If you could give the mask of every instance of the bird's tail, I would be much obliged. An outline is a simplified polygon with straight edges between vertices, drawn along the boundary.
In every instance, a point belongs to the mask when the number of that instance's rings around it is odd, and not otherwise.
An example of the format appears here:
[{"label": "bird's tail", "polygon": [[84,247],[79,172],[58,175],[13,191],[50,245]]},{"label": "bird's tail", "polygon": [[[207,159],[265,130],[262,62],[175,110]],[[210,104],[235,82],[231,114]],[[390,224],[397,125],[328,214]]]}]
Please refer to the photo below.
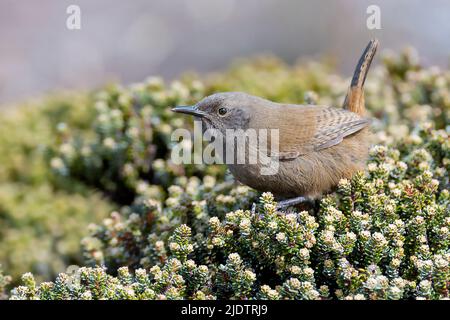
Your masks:
[{"label": "bird's tail", "polygon": [[378,45],[378,40],[372,39],[367,46],[364,51],[357,65],[352,79],[351,84],[346,96],[344,103],[343,108],[358,114],[363,115],[365,111],[364,90],[364,85],[366,77],[372,61],[377,49]]}]

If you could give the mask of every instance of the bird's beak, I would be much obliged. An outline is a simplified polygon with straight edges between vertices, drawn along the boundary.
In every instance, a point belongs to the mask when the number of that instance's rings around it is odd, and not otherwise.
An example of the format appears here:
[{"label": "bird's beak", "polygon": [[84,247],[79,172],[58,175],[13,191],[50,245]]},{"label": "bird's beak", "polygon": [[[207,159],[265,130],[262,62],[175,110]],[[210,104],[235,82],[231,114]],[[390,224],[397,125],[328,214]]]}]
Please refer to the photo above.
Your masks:
[{"label": "bird's beak", "polygon": [[180,113],[191,115],[199,117],[203,117],[207,114],[206,113],[200,110],[195,106],[178,106],[176,107],[171,109],[171,111],[175,112]]}]

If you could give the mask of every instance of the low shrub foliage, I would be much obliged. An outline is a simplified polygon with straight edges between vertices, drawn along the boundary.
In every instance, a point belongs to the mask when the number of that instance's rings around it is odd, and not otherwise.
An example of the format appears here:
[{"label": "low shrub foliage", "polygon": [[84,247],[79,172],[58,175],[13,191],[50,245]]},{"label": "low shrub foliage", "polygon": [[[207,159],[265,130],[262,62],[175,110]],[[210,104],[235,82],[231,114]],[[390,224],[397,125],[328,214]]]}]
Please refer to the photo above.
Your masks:
[{"label": "low shrub foliage", "polygon": [[[110,86],[95,94],[84,125],[59,116],[41,158],[47,165],[43,168],[54,193],[71,191],[79,194],[94,189],[118,209],[100,223],[90,224],[81,243],[84,266],[60,274],[51,282],[36,281],[30,272],[22,276],[22,284],[11,291],[9,299],[444,299],[449,297],[450,269],[450,212],[449,180],[450,148],[448,122],[450,106],[450,72],[435,67],[423,69],[411,48],[397,55],[385,54],[381,65],[374,69],[366,83],[366,98],[368,110],[374,118],[375,141],[365,170],[349,180],[341,180],[336,190],[314,203],[279,211],[273,196],[236,183],[223,166],[175,165],[170,161],[170,151],[174,143],[169,137],[175,128],[192,127],[187,119],[169,112],[172,105],[193,103],[212,92],[238,90],[280,101],[341,106],[349,81],[332,74],[330,66],[323,63],[311,63],[288,66],[274,58],[265,57],[239,62],[227,71],[207,77],[188,76],[167,86],[157,77],[128,87]],[[98,208],[94,206],[79,206],[75,212],[89,212]],[[11,279],[0,275],[0,293]]]}]

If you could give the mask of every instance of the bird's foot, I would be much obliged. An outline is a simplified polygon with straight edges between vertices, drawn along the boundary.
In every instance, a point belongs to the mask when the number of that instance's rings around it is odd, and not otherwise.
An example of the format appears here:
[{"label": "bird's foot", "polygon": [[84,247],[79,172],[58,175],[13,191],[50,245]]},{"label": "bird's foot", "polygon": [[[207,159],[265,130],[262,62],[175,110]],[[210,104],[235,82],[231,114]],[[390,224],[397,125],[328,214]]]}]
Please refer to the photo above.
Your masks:
[{"label": "bird's foot", "polygon": [[299,196],[301,197],[290,198],[292,199],[286,199],[278,202],[277,207],[277,209],[284,209],[290,206],[293,206],[301,203],[312,202],[313,202],[313,200],[309,198]]}]

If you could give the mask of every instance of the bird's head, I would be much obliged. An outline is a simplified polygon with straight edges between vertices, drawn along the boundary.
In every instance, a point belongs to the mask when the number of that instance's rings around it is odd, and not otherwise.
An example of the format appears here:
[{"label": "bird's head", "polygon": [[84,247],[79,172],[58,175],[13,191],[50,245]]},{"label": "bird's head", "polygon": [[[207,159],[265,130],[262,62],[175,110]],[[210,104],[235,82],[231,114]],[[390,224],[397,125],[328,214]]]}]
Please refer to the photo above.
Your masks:
[{"label": "bird's head", "polygon": [[251,119],[261,102],[269,102],[260,98],[239,92],[226,92],[224,93],[218,93],[208,96],[192,106],[179,106],[172,109],[172,111],[191,115],[201,118],[207,128],[220,129],[218,130],[231,129],[247,129]]}]

